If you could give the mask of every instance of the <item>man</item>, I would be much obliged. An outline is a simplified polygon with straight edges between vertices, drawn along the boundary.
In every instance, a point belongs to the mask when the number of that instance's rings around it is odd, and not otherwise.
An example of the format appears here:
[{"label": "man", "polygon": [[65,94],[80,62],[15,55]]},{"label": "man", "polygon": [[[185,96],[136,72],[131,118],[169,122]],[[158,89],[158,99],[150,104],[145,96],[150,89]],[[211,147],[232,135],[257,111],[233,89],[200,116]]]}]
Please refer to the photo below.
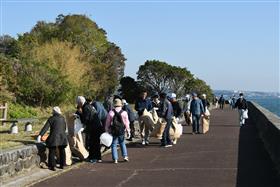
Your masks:
[{"label": "man", "polygon": [[244,124],[245,126],[245,117],[244,119],[243,114],[248,108],[248,107],[246,99],[244,99],[244,94],[242,93],[239,94],[240,98],[236,101],[235,105],[235,109],[237,106],[239,113],[240,126],[241,128]]},{"label": "man", "polygon": [[218,102],[220,106],[220,109],[223,109],[224,107],[225,100],[222,94],[221,97],[220,97]]},{"label": "man", "polygon": [[172,147],[172,143],[170,137],[170,133],[169,135],[170,128],[172,124],[173,113],[173,109],[172,104],[168,101],[166,93],[161,93],[160,96],[160,102],[159,117],[163,118],[165,119],[167,123],[164,130],[161,141],[161,146],[164,147]]},{"label": "man", "polygon": [[188,93],[185,97],[183,107],[183,111],[186,123],[186,125],[190,125],[192,124],[192,120],[190,110],[190,105],[192,100],[191,99],[190,95]]},{"label": "man", "polygon": [[101,153],[100,136],[103,132],[103,128],[101,122],[98,117],[98,115],[96,111],[90,103],[86,102],[86,99],[82,96],[78,96],[77,99],[77,107],[79,112],[80,110],[80,116],[81,122],[85,125],[85,129],[84,131],[86,135],[86,148],[88,149],[89,153],[89,154],[88,158],[90,163],[102,162],[101,157]]},{"label": "man", "polygon": [[173,92],[170,96],[170,101],[172,105],[173,109],[173,113],[176,118],[178,118],[182,113],[182,109],[179,103],[176,99],[176,94],[174,93]]},{"label": "man", "polygon": [[193,96],[193,100],[191,102],[190,111],[192,115],[193,126],[193,130],[192,134],[200,134],[199,130],[200,120],[201,115],[205,113],[204,107],[201,100],[198,98],[196,93],[193,93],[192,96]]},{"label": "man", "polygon": [[[143,120],[141,118],[145,109],[148,111],[150,111],[152,108],[152,104],[150,100],[146,98],[147,96],[147,90],[146,92],[145,90],[140,93],[140,97],[136,100],[135,106],[135,110],[138,112],[139,120],[140,130],[142,141],[142,145],[148,145],[149,143],[148,139],[149,133],[149,124],[144,124]],[[144,131],[145,128],[145,134],[143,133]]]},{"label": "man", "polygon": [[201,97],[201,99],[204,109],[205,112],[207,107],[208,109],[210,105],[210,104],[207,100],[206,98],[206,94],[202,94]]}]

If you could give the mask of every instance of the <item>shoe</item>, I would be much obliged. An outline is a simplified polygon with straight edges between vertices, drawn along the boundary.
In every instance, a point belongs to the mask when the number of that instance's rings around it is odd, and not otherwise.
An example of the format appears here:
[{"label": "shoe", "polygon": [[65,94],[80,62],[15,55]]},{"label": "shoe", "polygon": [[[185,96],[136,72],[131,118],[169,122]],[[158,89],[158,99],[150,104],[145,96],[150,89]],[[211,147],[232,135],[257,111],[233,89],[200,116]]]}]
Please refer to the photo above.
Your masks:
[{"label": "shoe", "polygon": [[142,145],[146,145],[146,144],[145,140],[142,140]]},{"label": "shoe", "polygon": [[118,160],[114,160],[114,163],[117,164],[118,162]]},{"label": "shoe", "polygon": [[102,163],[102,160],[97,160],[98,163]]},{"label": "shoe", "polygon": [[94,164],[98,161],[96,159],[93,159],[89,160],[89,162]]},{"label": "shoe", "polygon": [[124,161],[127,162],[129,162],[129,158],[126,156],[125,158],[124,156]]},{"label": "shoe", "polygon": [[165,147],[167,145],[165,144],[161,144],[160,147]]},{"label": "shoe", "polygon": [[49,167],[49,170],[54,171],[56,171],[56,168],[54,167]]},{"label": "shoe", "polygon": [[145,142],[145,145],[149,145],[149,141],[147,139]]},{"label": "shoe", "polygon": [[128,140],[127,138],[127,141],[133,141],[132,137],[131,136]]},{"label": "shoe", "polygon": [[174,145],[170,144],[168,144],[164,146],[166,147],[164,148],[172,147]]}]

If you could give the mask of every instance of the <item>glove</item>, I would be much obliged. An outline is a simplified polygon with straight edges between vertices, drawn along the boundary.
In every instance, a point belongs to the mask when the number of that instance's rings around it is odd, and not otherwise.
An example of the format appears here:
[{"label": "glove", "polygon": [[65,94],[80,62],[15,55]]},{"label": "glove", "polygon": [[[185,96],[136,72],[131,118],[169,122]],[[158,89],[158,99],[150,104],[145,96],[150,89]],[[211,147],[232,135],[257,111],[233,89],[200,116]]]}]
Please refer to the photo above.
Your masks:
[{"label": "glove", "polygon": [[131,133],[129,132],[131,131],[127,132],[127,139],[130,139],[131,137]]},{"label": "glove", "polygon": [[41,143],[41,136],[40,134],[37,138],[37,143]]}]

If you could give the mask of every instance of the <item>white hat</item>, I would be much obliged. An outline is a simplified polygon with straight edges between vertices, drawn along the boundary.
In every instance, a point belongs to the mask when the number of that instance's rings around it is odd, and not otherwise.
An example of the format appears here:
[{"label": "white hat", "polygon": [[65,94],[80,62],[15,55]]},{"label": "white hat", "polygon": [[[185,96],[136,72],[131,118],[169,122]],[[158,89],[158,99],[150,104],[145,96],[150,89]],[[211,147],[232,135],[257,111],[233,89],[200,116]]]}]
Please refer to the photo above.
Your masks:
[{"label": "white hat", "polygon": [[125,99],[122,99],[122,103],[123,105],[127,105],[128,104]]},{"label": "white hat", "polygon": [[176,98],[176,94],[174,93],[173,92],[170,96],[171,99]]},{"label": "white hat", "polygon": [[188,94],[184,97],[187,99],[191,98],[190,97],[190,95]]},{"label": "white hat", "polygon": [[83,105],[84,105],[84,104],[86,101],[85,97],[81,96],[78,96],[76,100],[76,103],[79,104],[79,103]]},{"label": "white hat", "polygon": [[206,98],[206,94],[202,94],[202,97]]},{"label": "white hat", "polygon": [[53,114],[58,113],[56,114],[61,114],[61,110],[60,109],[58,106],[54,106],[56,107],[53,107]]}]

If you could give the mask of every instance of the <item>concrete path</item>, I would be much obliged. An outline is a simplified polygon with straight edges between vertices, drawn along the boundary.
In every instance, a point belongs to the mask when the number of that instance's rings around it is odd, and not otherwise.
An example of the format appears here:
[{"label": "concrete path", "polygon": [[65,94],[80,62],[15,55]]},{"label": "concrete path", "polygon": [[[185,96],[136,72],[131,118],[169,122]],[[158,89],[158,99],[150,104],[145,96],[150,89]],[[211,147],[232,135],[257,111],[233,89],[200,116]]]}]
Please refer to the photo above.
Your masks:
[{"label": "concrete path", "polygon": [[144,147],[138,143],[128,145],[128,151],[130,159],[130,163],[122,162],[115,164],[112,163],[110,154],[103,157],[104,162],[100,164],[92,164],[88,163],[63,174],[34,185],[35,187],[50,186],[118,186],[118,187],[125,186],[161,186],[215,187],[275,187],[280,186],[277,182],[277,177],[276,172],[267,154],[264,149],[261,141],[258,137],[256,129],[249,119],[246,126],[241,128],[238,125],[238,121],[237,112],[229,109],[221,110],[217,109],[212,111],[210,129],[209,133],[202,135],[191,135],[191,127],[185,126],[183,135],[179,140],[177,144],[170,148],[161,148],[158,140],[152,138],[152,144]]}]

